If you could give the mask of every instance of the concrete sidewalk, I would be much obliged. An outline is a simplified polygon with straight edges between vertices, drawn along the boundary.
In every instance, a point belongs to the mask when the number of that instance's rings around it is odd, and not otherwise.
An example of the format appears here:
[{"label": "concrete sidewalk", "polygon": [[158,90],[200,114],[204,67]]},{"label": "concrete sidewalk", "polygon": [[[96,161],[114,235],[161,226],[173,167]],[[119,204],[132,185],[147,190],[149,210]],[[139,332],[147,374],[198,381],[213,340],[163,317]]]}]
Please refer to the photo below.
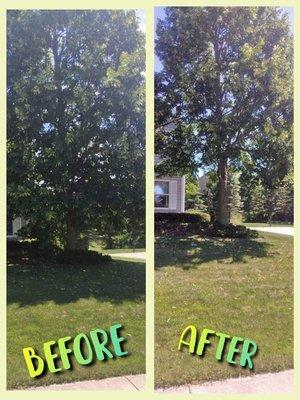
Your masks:
[{"label": "concrete sidewalk", "polygon": [[165,393],[180,393],[184,394],[193,393],[237,394],[242,393],[270,394],[281,393],[292,393],[293,389],[293,370],[288,370],[276,373],[258,374],[251,377],[246,377],[236,378],[219,381],[210,382],[198,385],[185,385],[176,387],[172,387],[164,389],[157,389],[156,392]]},{"label": "concrete sidewalk", "polygon": [[146,253],[144,252],[127,252],[122,253],[106,253],[109,255],[114,259],[134,259],[142,261],[145,261],[146,259]]},{"label": "concrete sidewalk", "polygon": [[[293,370],[282,371],[282,372],[263,374],[258,374],[251,377],[246,377],[236,378],[219,381],[209,382],[202,384],[186,385],[157,389],[156,393],[179,393],[183,394],[200,393],[231,394],[247,393],[266,394],[284,393],[288,394],[293,392]],[[38,391],[91,390],[97,391],[108,390],[116,390],[141,391],[145,389],[146,377],[145,373],[140,375],[129,375],[120,377],[116,377],[99,380],[82,381],[70,383],[33,387],[26,390]]]},{"label": "concrete sidewalk", "polygon": [[249,229],[265,232],[270,233],[280,234],[283,235],[294,236],[294,227],[250,227]]},{"label": "concrete sidewalk", "polygon": [[28,389],[34,391],[47,391],[82,390],[93,390],[97,391],[108,390],[116,390],[139,391],[144,390],[145,387],[146,377],[145,373],[140,375],[129,375],[120,377],[116,377],[98,380],[81,381],[77,382],[44,386],[33,387]]}]

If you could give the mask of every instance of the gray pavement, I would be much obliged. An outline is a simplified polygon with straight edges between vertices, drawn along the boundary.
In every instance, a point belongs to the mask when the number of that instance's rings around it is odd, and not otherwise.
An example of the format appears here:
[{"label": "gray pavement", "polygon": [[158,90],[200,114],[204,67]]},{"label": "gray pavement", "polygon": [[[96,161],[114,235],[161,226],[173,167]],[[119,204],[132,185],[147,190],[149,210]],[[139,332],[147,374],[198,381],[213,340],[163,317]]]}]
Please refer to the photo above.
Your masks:
[{"label": "gray pavement", "polygon": [[145,261],[146,259],[146,253],[144,252],[126,252],[122,253],[106,253],[108,254],[114,259],[134,259],[142,261]]},{"label": "gray pavement", "polygon": [[[177,394],[202,393],[228,394],[251,393],[261,394],[292,393],[293,389],[293,370],[288,370],[275,373],[257,374],[253,376],[236,378],[218,381],[209,382],[202,384],[185,385],[166,388],[161,388],[156,390],[157,393],[173,393]],[[27,389],[34,391],[89,390],[101,391],[102,390],[115,390],[138,391],[144,390],[146,381],[146,374],[139,375],[130,375],[97,380],[82,381],[70,383],[34,387]]]},{"label": "gray pavement", "polygon": [[98,391],[105,390],[117,390],[138,391],[142,391],[145,387],[146,377],[145,373],[140,375],[129,375],[98,380],[93,380],[83,381],[61,384],[56,384],[52,385],[44,386],[33,387],[27,390],[40,391],[50,391],[73,390],[94,390]]},{"label": "gray pavement", "polygon": [[186,385],[161,389],[157,389],[156,392],[165,393],[179,393],[183,394],[194,393],[236,394],[243,393],[269,394],[282,393],[292,393],[293,389],[293,370],[289,370],[276,373],[259,374],[249,377],[235,378],[219,381],[210,382],[198,385]]},{"label": "gray pavement", "polygon": [[252,227],[248,229],[250,229],[265,232],[279,234],[283,235],[294,236],[294,227],[279,227],[275,226],[277,227]]}]

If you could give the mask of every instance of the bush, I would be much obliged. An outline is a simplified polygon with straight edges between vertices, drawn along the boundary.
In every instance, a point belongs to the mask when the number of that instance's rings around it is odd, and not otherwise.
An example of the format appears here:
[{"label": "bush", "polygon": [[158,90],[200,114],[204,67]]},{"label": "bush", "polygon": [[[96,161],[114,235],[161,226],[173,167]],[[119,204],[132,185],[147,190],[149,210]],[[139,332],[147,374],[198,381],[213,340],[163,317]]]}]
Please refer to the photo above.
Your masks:
[{"label": "bush", "polygon": [[[272,223],[275,222],[281,222],[291,224],[294,222],[294,217],[293,213],[287,212],[275,212],[272,218]],[[264,223],[268,222],[268,216],[264,211],[263,213],[259,213],[255,214],[247,213],[245,216],[245,222]]]},{"label": "bush", "polygon": [[244,219],[245,222],[265,223],[267,221],[267,217],[264,211],[259,213],[246,213]]},{"label": "bush", "polygon": [[272,222],[278,222],[293,223],[294,221],[294,216],[292,212],[288,212],[288,211],[286,212],[277,212],[273,215],[272,220]]},{"label": "bush", "polygon": [[210,218],[209,214],[197,211],[197,212],[174,213],[155,213],[155,222],[170,222],[189,223],[196,223],[209,222]]},{"label": "bush", "polygon": [[42,246],[38,241],[34,240],[28,241],[30,240],[22,241],[17,241],[13,240],[15,241],[8,241],[7,244],[7,253],[11,255],[21,255],[25,256],[30,254],[32,255],[39,256],[44,255],[53,257],[61,251],[61,249],[57,246],[48,245],[47,247]]},{"label": "bush", "polygon": [[244,227],[246,226],[230,224],[226,226],[216,223],[210,223],[204,215],[196,213],[157,213],[155,216],[155,230],[157,235],[200,235],[204,237],[238,238],[243,238],[250,239],[258,237],[258,232]]},{"label": "bush", "polygon": [[204,213],[192,213],[155,213],[155,228],[156,234],[161,235],[170,235],[174,234],[178,235],[199,234],[208,227],[209,223],[209,216]]},{"label": "bush", "polygon": [[7,252],[10,262],[19,262],[54,264],[52,263],[69,265],[100,264],[108,262],[111,258],[110,256],[104,255],[95,251],[77,249],[76,251],[64,250],[57,246],[52,246],[44,247],[37,241],[7,241]]}]

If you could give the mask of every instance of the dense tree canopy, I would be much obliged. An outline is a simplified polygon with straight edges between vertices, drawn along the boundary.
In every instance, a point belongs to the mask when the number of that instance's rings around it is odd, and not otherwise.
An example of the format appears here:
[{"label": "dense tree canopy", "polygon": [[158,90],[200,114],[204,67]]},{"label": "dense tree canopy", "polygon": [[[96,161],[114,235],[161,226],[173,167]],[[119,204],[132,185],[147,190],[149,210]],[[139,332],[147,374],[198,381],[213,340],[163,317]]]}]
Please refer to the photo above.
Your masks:
[{"label": "dense tree canopy", "polygon": [[[247,152],[266,171],[263,151],[267,145],[271,152],[280,147],[280,151],[272,162],[272,168],[278,172],[280,176],[285,174],[291,161],[293,110],[293,42],[289,27],[287,15],[278,7],[171,7],[165,9],[166,14],[165,19],[159,21],[157,27],[156,52],[162,63],[163,69],[156,74],[155,90],[156,152],[164,157],[165,163],[160,165],[161,172],[169,172],[173,169],[177,171],[194,171],[201,166],[207,166],[218,171],[218,182],[217,221],[223,225],[229,222],[229,201],[227,183],[227,170],[230,165],[239,165],[242,161],[242,152]],[[171,122],[175,125],[173,131],[164,128]],[[279,145],[285,141],[284,147]]]},{"label": "dense tree canopy", "polygon": [[8,11],[7,64],[7,96],[8,116],[7,125],[8,209],[9,217],[21,215],[28,221],[27,230],[29,235],[50,242],[57,241],[71,249],[76,249],[81,238],[92,228],[100,232],[106,227],[121,226],[141,226],[144,219],[144,158],[145,136],[144,77],[144,35],[139,29],[138,21],[134,11],[55,11],[41,10],[21,11]]}]

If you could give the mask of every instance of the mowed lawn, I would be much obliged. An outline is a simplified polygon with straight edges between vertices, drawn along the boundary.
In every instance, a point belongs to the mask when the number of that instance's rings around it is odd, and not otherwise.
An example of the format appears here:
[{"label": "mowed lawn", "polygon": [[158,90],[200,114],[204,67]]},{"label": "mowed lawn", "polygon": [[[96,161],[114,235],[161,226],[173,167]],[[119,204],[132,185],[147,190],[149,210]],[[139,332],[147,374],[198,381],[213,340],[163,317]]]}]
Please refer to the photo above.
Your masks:
[{"label": "mowed lawn", "polygon": [[[46,265],[8,265],[7,277],[7,389],[20,388],[35,385],[44,385],[90,379],[97,379],[128,374],[139,374],[145,372],[145,264],[138,262],[113,261],[104,265],[83,266]],[[38,354],[42,355],[42,347],[45,342],[69,335],[73,337],[82,332],[87,333],[96,328],[108,329],[112,324],[121,323],[125,328],[121,331],[126,340],[123,348],[129,352],[128,356],[99,362],[97,359],[92,365],[80,366],[72,356],[73,369],[55,374],[48,372],[40,378],[30,379],[22,352],[22,347],[31,346],[37,350]],[[56,365],[61,366],[60,359]]]},{"label": "mowed lawn", "polygon": [[[159,387],[217,380],[266,372],[285,370],[293,367],[293,237],[259,233],[259,239],[206,239],[195,236],[189,237],[166,237],[157,239],[156,248],[155,295],[155,385]],[[254,370],[244,369],[237,365],[229,365],[225,360],[219,362],[214,358],[217,342],[212,339],[212,345],[207,347],[205,356],[190,355],[185,347],[181,352],[177,350],[180,334],[187,325],[195,325],[200,333],[203,328],[208,328],[234,336],[253,339],[258,343],[259,351],[254,360]]]}]

